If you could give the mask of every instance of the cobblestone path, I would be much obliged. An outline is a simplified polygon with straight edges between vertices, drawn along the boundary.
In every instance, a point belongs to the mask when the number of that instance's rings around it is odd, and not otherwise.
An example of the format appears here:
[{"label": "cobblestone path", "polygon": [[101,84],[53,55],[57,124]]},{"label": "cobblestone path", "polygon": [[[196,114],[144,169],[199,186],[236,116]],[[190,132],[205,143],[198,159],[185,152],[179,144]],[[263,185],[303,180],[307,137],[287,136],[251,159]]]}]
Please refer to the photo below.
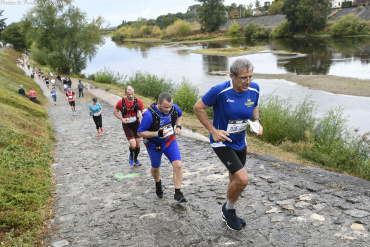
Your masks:
[{"label": "cobblestone path", "polygon": [[[162,160],[161,176],[165,194],[164,199],[158,199],[155,194],[154,180],[151,176],[149,158],[143,144],[139,158],[144,165],[140,167],[131,167],[128,163],[128,143],[125,137],[119,120],[112,115],[113,107],[102,101],[104,134],[96,138],[96,130],[88,109],[93,95],[86,93],[84,98],[77,98],[76,105],[77,113],[74,117],[62,91],[58,91],[57,106],[53,104],[50,97],[49,114],[56,132],[57,141],[55,151],[56,160],[52,167],[55,174],[56,190],[55,199],[55,218],[51,221],[56,233],[50,238],[50,246],[56,247],[67,246],[240,246],[370,246],[370,182],[348,176],[341,175],[316,168],[311,168],[282,161],[270,156],[249,155],[246,166],[250,176],[250,183],[243,193],[237,204],[238,215],[247,221],[247,226],[240,231],[230,231],[221,219],[221,207],[225,200],[228,177],[225,169],[207,143],[182,136],[178,137],[184,170],[183,192],[189,201],[184,207],[173,202],[174,188],[172,178],[172,168],[166,158]],[[40,87],[47,91],[43,83]]]}]

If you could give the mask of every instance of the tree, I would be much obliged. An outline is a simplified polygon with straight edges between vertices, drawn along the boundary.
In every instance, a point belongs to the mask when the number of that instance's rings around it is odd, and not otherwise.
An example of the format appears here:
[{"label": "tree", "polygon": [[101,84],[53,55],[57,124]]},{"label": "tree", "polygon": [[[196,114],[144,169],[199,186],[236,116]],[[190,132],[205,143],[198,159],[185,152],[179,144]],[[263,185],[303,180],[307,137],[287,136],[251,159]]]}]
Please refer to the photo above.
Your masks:
[{"label": "tree", "polygon": [[53,2],[49,0],[39,0],[34,8],[29,11],[26,18],[31,24],[34,29],[30,35],[34,44],[32,48],[33,58],[38,62],[62,73],[71,73],[69,72],[79,73],[86,67],[87,63],[97,52],[98,48],[104,41],[100,34],[104,21],[100,17],[87,22],[86,14],[76,7],[70,4],[70,0],[57,0]]},{"label": "tree", "polygon": [[289,23],[292,32],[309,31],[313,32],[321,29],[325,26],[327,22],[327,18],[330,11],[331,5],[331,0],[286,0],[282,7],[282,10],[286,17]]},{"label": "tree", "polygon": [[[2,18],[4,19],[0,18],[0,41],[1,39],[1,34],[3,30],[4,30],[6,26],[5,21],[7,18]],[[3,11],[4,13],[4,10],[0,10],[0,16],[1,18]]]},{"label": "tree", "polygon": [[220,26],[221,26],[226,23],[227,19],[225,11],[225,7],[223,4],[223,0],[196,0],[201,3],[202,3],[198,10],[198,14],[200,19],[200,23],[202,27],[202,29],[207,31],[208,32],[212,32],[218,30]]},{"label": "tree", "polygon": [[259,10],[260,6],[261,8],[260,1],[258,0],[256,0],[255,3],[256,9]]},{"label": "tree", "polygon": [[284,2],[285,1],[282,0],[278,1],[273,1],[272,3],[268,9],[269,14],[279,14],[281,11],[282,6]]},{"label": "tree", "polygon": [[2,31],[2,37],[3,41],[7,43],[12,44],[15,49],[18,50],[22,50],[26,48],[27,48],[26,42],[26,38],[21,29],[21,24],[19,23],[13,23],[8,26]]}]

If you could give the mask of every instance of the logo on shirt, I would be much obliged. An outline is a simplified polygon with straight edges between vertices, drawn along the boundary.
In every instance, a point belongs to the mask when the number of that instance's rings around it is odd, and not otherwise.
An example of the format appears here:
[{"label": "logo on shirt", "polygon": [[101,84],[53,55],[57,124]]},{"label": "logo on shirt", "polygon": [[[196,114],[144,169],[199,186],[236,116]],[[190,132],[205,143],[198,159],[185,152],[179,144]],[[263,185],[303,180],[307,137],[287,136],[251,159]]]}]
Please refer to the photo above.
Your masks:
[{"label": "logo on shirt", "polygon": [[244,106],[251,107],[254,105],[254,104],[255,103],[250,100],[252,99],[248,99],[247,102],[243,103],[246,105]]},{"label": "logo on shirt", "polygon": [[229,161],[227,161],[227,166],[230,166],[232,163]]},{"label": "logo on shirt", "polygon": [[227,98],[227,102],[235,103],[234,102],[236,101],[228,99]]}]

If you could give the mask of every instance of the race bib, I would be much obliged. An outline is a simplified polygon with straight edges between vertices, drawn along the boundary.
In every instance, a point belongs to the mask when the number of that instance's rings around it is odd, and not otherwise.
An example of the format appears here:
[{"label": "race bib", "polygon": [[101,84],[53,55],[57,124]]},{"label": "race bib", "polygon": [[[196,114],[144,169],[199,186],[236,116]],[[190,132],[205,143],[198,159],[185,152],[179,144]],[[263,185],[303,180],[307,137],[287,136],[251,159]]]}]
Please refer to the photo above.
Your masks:
[{"label": "race bib", "polygon": [[168,131],[168,133],[164,136],[159,139],[162,139],[166,138],[174,134],[174,130],[172,126],[173,125],[167,124],[169,125],[164,126],[164,131]]},{"label": "race bib", "polygon": [[98,112],[93,114],[95,115],[93,116],[99,116],[101,114]]},{"label": "race bib", "polygon": [[135,116],[130,116],[132,117],[127,117],[127,123],[132,123],[137,121],[137,117]]},{"label": "race bib", "polygon": [[246,120],[229,120],[227,128],[227,132],[230,134],[236,134],[245,131],[248,124],[248,121]]}]

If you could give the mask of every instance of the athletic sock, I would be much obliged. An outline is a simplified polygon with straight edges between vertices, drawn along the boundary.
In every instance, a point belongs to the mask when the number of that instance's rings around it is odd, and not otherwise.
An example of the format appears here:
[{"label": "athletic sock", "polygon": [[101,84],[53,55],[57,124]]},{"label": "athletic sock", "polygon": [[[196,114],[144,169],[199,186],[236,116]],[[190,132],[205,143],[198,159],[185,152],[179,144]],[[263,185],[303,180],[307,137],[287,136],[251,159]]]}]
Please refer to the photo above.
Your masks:
[{"label": "athletic sock", "polygon": [[135,149],[135,153],[134,160],[137,160],[138,156],[140,152],[140,147],[136,147]]},{"label": "athletic sock", "polygon": [[234,205],[232,204],[228,201],[227,202],[225,207],[227,210],[234,209],[235,209]]},{"label": "athletic sock", "polygon": [[135,149],[132,149],[130,146],[129,148],[130,154],[133,159],[134,155]]},{"label": "athletic sock", "polygon": [[179,193],[180,191],[180,189],[175,189],[175,194]]}]

